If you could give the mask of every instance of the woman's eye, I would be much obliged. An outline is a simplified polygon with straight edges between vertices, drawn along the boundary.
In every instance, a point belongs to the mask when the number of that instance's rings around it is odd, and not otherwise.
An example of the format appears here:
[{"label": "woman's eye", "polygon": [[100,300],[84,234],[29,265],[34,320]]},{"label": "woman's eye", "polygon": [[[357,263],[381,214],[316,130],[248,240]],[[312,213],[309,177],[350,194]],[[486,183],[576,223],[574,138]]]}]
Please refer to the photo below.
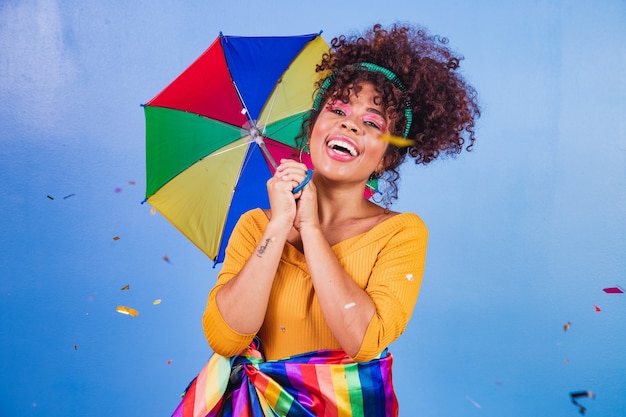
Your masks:
[{"label": "woman's eye", "polygon": [[373,121],[365,121],[366,124],[379,130],[381,130],[381,126],[377,123]]}]

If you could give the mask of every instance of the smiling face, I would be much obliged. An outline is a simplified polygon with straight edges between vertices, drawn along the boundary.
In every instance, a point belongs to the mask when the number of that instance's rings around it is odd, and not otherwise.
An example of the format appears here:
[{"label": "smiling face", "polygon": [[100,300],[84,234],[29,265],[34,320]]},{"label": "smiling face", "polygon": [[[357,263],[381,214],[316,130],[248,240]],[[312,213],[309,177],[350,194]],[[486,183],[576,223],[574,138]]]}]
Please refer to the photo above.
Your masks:
[{"label": "smiling face", "polygon": [[359,92],[350,94],[348,104],[340,100],[326,102],[321,110],[310,135],[309,147],[315,170],[329,180],[353,183],[365,183],[373,171],[384,169],[383,160],[388,144],[378,139],[382,133],[388,133],[389,121],[381,104],[379,95],[371,83],[363,83]]}]

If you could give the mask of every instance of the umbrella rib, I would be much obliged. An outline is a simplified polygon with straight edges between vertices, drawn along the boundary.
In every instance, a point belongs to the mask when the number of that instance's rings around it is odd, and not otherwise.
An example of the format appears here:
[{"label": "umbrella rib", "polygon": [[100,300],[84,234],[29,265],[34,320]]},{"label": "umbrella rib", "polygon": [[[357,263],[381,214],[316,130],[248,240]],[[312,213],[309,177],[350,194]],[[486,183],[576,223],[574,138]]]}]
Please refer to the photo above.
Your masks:
[{"label": "umbrella rib", "polygon": [[211,158],[231,151],[244,146],[248,146],[252,141],[246,141],[238,145],[231,147],[228,148],[221,151],[216,151],[211,153],[203,158],[201,159]]},{"label": "umbrella rib", "polygon": [[282,78],[277,87],[272,95],[272,98],[269,109],[266,116],[265,122],[263,125],[263,129],[262,133],[264,137],[266,132],[268,121],[273,110],[274,105],[275,103],[276,97],[278,90],[279,87],[282,86]]}]

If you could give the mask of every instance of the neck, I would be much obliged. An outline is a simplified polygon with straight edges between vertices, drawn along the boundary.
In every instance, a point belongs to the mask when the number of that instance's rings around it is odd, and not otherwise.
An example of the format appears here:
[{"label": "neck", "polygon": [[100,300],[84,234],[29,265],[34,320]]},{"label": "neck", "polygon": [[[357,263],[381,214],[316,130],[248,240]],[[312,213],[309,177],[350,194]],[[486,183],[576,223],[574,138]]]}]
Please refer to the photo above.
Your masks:
[{"label": "neck", "polygon": [[316,183],[318,202],[318,211],[321,225],[330,225],[339,223],[343,221],[368,217],[372,216],[372,209],[377,207],[364,198],[364,190],[365,184],[361,184],[337,186],[329,184],[322,184]]}]

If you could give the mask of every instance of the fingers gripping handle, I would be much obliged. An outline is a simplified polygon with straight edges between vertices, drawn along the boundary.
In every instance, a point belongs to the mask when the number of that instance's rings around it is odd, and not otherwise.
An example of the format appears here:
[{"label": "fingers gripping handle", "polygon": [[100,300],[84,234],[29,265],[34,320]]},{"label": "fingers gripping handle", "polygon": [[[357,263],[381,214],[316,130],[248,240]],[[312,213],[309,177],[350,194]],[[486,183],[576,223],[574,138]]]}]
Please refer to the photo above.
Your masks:
[{"label": "fingers gripping handle", "polygon": [[295,194],[301,191],[308,183],[311,179],[313,174],[313,171],[309,168],[306,172],[306,176],[304,180],[292,190],[292,193]]}]

